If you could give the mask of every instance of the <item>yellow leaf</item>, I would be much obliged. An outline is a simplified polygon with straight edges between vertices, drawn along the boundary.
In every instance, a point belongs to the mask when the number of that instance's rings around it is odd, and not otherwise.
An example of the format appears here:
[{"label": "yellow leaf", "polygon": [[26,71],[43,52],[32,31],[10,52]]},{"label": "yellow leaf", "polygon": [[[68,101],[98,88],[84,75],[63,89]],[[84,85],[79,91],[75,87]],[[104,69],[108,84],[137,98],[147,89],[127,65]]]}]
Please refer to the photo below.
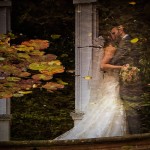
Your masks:
[{"label": "yellow leaf", "polygon": [[51,37],[53,39],[59,39],[61,36],[62,35],[52,34]]},{"label": "yellow leaf", "polygon": [[17,93],[12,95],[14,96],[12,97],[21,97],[25,95]]},{"label": "yellow leaf", "polygon": [[77,13],[81,13],[81,11],[79,10],[77,10]]},{"label": "yellow leaf", "polygon": [[61,62],[58,60],[55,60],[48,62],[48,65],[61,65]]},{"label": "yellow leaf", "polygon": [[92,33],[88,33],[88,36],[91,37],[92,35]]},{"label": "yellow leaf", "polygon": [[64,85],[68,85],[68,83],[63,81],[59,78],[56,78],[57,82],[58,83]]},{"label": "yellow leaf", "polygon": [[71,73],[75,73],[75,70],[66,70],[66,72]]},{"label": "yellow leaf", "polygon": [[91,80],[93,78],[90,76],[89,76],[82,77],[86,80]]},{"label": "yellow leaf", "polygon": [[31,91],[20,91],[17,93],[22,94],[29,94],[33,92]]},{"label": "yellow leaf", "polygon": [[37,88],[37,84],[33,84],[33,88]]},{"label": "yellow leaf", "polygon": [[132,39],[130,42],[132,43],[136,43],[140,40],[137,38]]},{"label": "yellow leaf", "polygon": [[135,5],[137,3],[133,1],[132,1],[128,3],[131,5]]}]

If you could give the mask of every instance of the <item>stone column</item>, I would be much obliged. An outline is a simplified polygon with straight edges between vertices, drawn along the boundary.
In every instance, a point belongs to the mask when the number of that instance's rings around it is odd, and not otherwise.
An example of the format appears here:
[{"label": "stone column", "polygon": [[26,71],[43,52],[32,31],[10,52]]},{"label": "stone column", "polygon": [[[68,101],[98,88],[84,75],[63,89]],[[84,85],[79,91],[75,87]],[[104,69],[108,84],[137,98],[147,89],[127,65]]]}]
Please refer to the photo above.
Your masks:
[{"label": "stone column", "polygon": [[11,30],[11,26],[10,23],[11,25],[10,21],[11,23],[10,14],[11,1],[9,0],[0,0],[0,33],[3,34],[1,33],[5,34]]},{"label": "stone column", "polygon": [[[0,141],[9,141],[10,139],[10,117],[11,119],[10,112],[10,99],[0,99]],[[4,34],[8,33],[11,29],[11,28],[10,21],[11,23],[10,17],[10,13],[11,1],[9,0],[0,0],[0,34]]]},{"label": "stone column", "polygon": [[[92,44],[93,39],[97,37],[98,31],[98,13],[96,8],[96,4],[97,0],[72,0],[75,5],[75,59],[76,63],[75,64],[75,72],[76,76],[75,83],[75,112],[71,113],[72,118],[74,119],[74,123],[77,124],[82,118],[84,114],[84,111],[89,101],[90,97],[90,90],[89,83],[90,81],[85,79],[84,77],[89,76],[91,76],[92,56],[92,47],[85,47],[87,46],[91,46]],[[83,48],[78,48],[81,47]]]}]

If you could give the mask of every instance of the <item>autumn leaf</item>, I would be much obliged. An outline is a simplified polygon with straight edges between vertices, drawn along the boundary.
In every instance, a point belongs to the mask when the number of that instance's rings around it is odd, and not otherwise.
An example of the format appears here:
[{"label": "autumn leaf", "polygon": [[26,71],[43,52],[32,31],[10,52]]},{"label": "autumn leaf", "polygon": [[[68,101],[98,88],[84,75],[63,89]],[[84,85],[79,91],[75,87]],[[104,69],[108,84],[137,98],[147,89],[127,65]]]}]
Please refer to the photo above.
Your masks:
[{"label": "autumn leaf", "polygon": [[137,3],[133,1],[132,1],[128,3],[131,5],[135,5]]},{"label": "autumn leaf", "polygon": [[24,96],[24,94],[16,93],[12,95],[14,96],[12,97],[20,97]]},{"label": "autumn leaf", "polygon": [[54,60],[58,57],[56,55],[52,54],[46,54],[48,55],[44,55],[41,59],[45,62],[49,62]]},{"label": "autumn leaf", "polygon": [[0,92],[0,98],[11,98],[13,95],[11,92],[7,91],[3,92]]},{"label": "autumn leaf", "polygon": [[32,91],[18,91],[19,94],[28,94],[32,93]]},{"label": "autumn leaf", "polygon": [[5,87],[15,87],[16,83],[14,82],[6,82],[2,85]]},{"label": "autumn leaf", "polygon": [[53,61],[51,62],[41,62],[33,63],[29,65],[29,69],[34,70],[38,70],[43,74],[50,75],[58,73],[60,73],[64,72],[64,67],[60,65],[60,61]]},{"label": "autumn leaf", "polygon": [[133,43],[133,44],[138,42],[140,40],[137,38],[135,38],[129,41],[132,43]]},{"label": "autumn leaf", "polygon": [[61,65],[61,62],[58,60],[54,60],[47,63],[50,65]]},{"label": "autumn leaf", "polygon": [[29,47],[34,47],[35,50],[41,50],[45,49],[49,47],[49,41],[47,40],[34,39],[36,40],[31,40],[22,42],[21,44]]},{"label": "autumn leaf", "polygon": [[66,72],[71,73],[75,73],[75,70],[66,70]]},{"label": "autumn leaf", "polygon": [[59,88],[64,88],[64,85],[52,82],[49,82],[45,84],[46,85],[41,86],[49,91],[57,90]]},{"label": "autumn leaf", "polygon": [[32,47],[30,47],[23,45],[18,45],[13,47],[15,48],[15,49],[19,51],[23,51],[24,53],[24,51],[29,52],[34,50],[34,47],[30,46]]},{"label": "autumn leaf", "polygon": [[44,65],[43,67],[42,64],[37,62],[33,63],[32,62],[29,66],[29,69],[34,70],[39,70],[43,69]]},{"label": "autumn leaf", "polygon": [[35,50],[31,52],[30,55],[35,55],[42,56],[46,53],[42,51],[42,52],[38,50]]},{"label": "autumn leaf", "polygon": [[22,89],[27,90],[28,90],[32,88],[32,82],[31,84],[25,83],[24,84],[20,84],[20,89],[24,90]]},{"label": "autumn leaf", "polygon": [[26,59],[29,59],[31,57],[27,54],[23,53],[18,53],[18,57]]},{"label": "autumn leaf", "polygon": [[44,81],[52,79],[54,77],[43,74],[36,74],[31,77],[35,80],[46,80]]},{"label": "autumn leaf", "polygon": [[8,81],[17,82],[21,80],[21,78],[15,77],[6,77],[7,82]]},{"label": "autumn leaf", "polygon": [[17,76],[22,77],[27,77],[31,75],[31,73],[27,72],[22,72]]},{"label": "autumn leaf", "polygon": [[86,80],[91,80],[93,78],[90,76],[89,76],[82,77]]}]

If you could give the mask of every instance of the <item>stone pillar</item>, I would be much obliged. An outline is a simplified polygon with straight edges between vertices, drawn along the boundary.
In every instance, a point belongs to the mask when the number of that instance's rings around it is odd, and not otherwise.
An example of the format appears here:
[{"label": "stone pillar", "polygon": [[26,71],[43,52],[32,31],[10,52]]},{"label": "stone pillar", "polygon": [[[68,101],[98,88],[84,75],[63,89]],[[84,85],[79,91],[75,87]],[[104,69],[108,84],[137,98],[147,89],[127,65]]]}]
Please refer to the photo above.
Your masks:
[{"label": "stone pillar", "polygon": [[11,1],[9,0],[0,0],[0,34],[3,34],[1,33],[5,34],[11,30],[11,26],[10,23],[11,25],[10,21],[11,23],[10,14]]},{"label": "stone pillar", "polygon": [[[11,119],[10,114],[10,99],[0,99],[0,141],[9,141],[10,139],[10,117]],[[11,25],[10,24],[11,20],[10,17],[10,13],[11,1],[9,0],[0,0],[0,34],[4,34],[8,33],[11,29]]]},{"label": "stone pillar", "polygon": [[[90,90],[89,83],[90,81],[85,79],[84,77],[89,76],[91,76],[92,56],[92,47],[85,47],[86,46],[91,46],[92,44],[93,39],[97,37],[98,35],[98,13],[96,8],[96,4],[97,0],[72,0],[75,5],[75,62],[76,60],[75,67],[75,72],[76,76],[75,83],[75,112],[71,113],[72,118],[74,119],[74,123],[77,124],[82,118],[84,114],[85,107],[86,107],[89,101],[90,97]],[[80,47],[84,47],[86,48],[78,48]]]},{"label": "stone pillar", "polygon": [[10,139],[10,121],[11,117],[10,112],[10,99],[0,99],[0,141],[9,141]]}]

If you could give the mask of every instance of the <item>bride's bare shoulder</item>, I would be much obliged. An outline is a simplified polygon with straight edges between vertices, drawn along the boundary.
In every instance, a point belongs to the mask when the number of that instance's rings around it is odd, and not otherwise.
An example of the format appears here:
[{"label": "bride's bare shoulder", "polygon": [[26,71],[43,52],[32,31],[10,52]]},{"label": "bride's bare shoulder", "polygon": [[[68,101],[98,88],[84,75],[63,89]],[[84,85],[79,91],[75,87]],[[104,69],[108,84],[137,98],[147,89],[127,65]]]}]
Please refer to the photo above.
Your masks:
[{"label": "bride's bare shoulder", "polygon": [[104,48],[104,52],[106,53],[110,53],[114,54],[116,51],[116,47],[114,45],[110,44],[108,45]]}]

